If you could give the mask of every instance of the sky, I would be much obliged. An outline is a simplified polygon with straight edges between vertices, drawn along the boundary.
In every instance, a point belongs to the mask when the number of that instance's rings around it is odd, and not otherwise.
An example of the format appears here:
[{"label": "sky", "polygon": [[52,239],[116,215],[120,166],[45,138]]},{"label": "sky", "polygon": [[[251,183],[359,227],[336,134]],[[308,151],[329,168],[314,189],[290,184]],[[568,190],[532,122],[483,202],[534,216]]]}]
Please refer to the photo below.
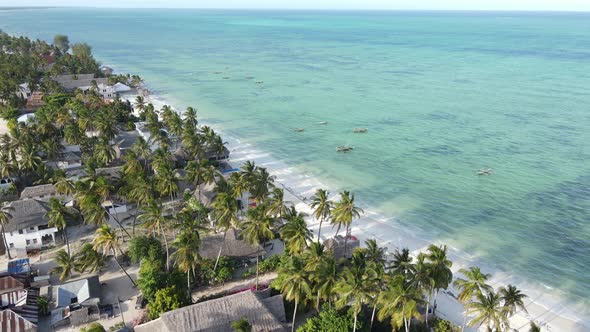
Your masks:
[{"label": "sky", "polygon": [[396,10],[428,9],[433,10],[528,10],[532,11],[541,10],[568,11],[590,11],[590,0],[164,0],[68,0],[0,0],[0,6],[74,6],[128,8],[218,8],[267,9],[339,9]]}]

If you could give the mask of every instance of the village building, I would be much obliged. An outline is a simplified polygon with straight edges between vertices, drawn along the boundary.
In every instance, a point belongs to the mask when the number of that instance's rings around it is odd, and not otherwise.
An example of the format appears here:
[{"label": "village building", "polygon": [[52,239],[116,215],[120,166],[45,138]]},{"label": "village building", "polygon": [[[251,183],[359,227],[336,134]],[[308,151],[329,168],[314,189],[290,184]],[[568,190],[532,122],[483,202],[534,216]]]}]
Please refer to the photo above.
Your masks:
[{"label": "village building", "polygon": [[101,294],[101,285],[97,274],[88,278],[78,280],[70,282],[57,286],[57,297],[56,307],[51,313],[51,326],[55,328],[57,327],[69,325],[77,326],[91,322],[99,319],[100,315],[100,311],[99,307]]},{"label": "village building", "polygon": [[20,200],[29,199],[34,199],[44,201],[49,201],[50,198],[59,196],[56,189],[55,185],[51,184],[44,184],[46,185],[41,185],[29,187],[24,188],[20,196]]},{"label": "village building", "polygon": [[249,290],[243,292],[195,304],[161,314],[159,318],[135,327],[135,332],[191,332],[202,331],[231,332],[236,331],[231,327],[232,323],[245,317],[252,326],[252,331],[279,332],[288,330],[282,295],[270,296],[270,292],[254,292]]},{"label": "village building", "polygon": [[29,288],[28,281],[25,275],[11,275],[0,277],[0,308],[3,309],[0,313],[0,331],[36,331],[38,320],[38,307],[37,300],[39,296],[39,289],[35,288]]},{"label": "village building", "polygon": [[28,251],[32,250],[36,250],[55,245],[55,238],[58,232],[57,228],[48,226],[48,222],[45,215],[49,210],[45,202],[34,199],[23,199],[25,200],[12,201],[9,205],[13,210],[11,211],[12,217],[4,227],[5,231],[6,242],[8,245],[9,249],[20,249]]},{"label": "village building", "polygon": [[219,254],[219,250],[221,247],[221,256],[232,257],[241,260],[250,260],[254,259],[258,256],[264,256],[265,252],[264,248],[260,245],[256,246],[252,246],[242,238],[236,229],[232,228],[228,230],[224,240],[224,234],[222,233],[211,236],[205,237],[202,240],[202,244],[199,249],[199,254],[204,258],[215,260]]}]

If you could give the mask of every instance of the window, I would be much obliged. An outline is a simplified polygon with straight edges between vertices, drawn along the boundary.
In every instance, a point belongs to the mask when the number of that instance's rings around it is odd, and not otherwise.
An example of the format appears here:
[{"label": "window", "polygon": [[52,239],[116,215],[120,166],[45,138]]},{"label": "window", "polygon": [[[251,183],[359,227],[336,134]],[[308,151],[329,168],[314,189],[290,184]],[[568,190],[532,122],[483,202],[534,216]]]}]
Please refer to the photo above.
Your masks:
[{"label": "window", "polygon": [[38,243],[38,240],[37,239],[33,239],[33,243],[36,244]]},{"label": "window", "polygon": [[35,231],[35,227],[30,227],[29,230],[33,231],[34,229]]},{"label": "window", "polygon": [[23,234],[23,229],[20,229],[19,232],[19,234]]},{"label": "window", "polygon": [[11,243],[9,244],[10,248],[14,248],[14,243]]},{"label": "window", "polygon": [[28,245],[30,244],[30,240],[27,239],[26,242],[27,246]]}]

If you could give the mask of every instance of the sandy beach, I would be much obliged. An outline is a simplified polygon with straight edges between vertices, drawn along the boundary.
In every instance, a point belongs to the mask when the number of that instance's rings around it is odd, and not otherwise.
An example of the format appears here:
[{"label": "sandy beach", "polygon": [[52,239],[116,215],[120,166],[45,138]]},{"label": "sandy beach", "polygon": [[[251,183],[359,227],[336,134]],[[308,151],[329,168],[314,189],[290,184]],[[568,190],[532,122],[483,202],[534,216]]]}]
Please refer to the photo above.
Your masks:
[{"label": "sandy beach", "polygon": [[[330,189],[330,185],[301,172],[295,168],[273,158],[271,153],[263,151],[248,143],[244,143],[238,138],[226,135],[214,125],[210,125],[227,141],[230,152],[230,162],[234,167],[238,167],[248,160],[252,160],[259,166],[267,168],[272,175],[276,176],[276,185],[285,189],[285,200],[294,204],[297,210],[311,215],[312,211],[307,202],[318,188]],[[360,239],[362,244],[367,239],[375,239],[380,246],[387,248],[387,253],[391,254],[397,249],[406,247],[415,254],[426,249],[431,241],[420,236],[420,232],[416,230],[409,230],[399,225],[393,217],[385,217],[363,206],[365,212],[362,218],[354,221],[351,230],[353,235]],[[530,295],[525,302],[528,313],[519,311],[510,320],[511,330],[524,332],[528,331],[530,322],[534,321],[540,326],[542,331],[568,331],[575,332],[590,331],[590,327],[568,317],[569,308],[558,306],[548,308],[540,304],[545,300],[551,303],[555,302],[549,294]],[[437,314],[459,326],[463,323],[463,305],[456,300],[455,296],[458,292],[450,288],[446,291],[441,291],[437,298]],[[452,271],[456,276],[459,269],[471,266],[463,257],[462,253],[457,248],[449,248],[449,256],[453,263]],[[495,288],[506,285],[505,281],[510,276],[494,273],[490,285]],[[335,230],[327,223],[323,223],[321,236],[323,240],[335,235]],[[166,103],[151,94],[145,101],[153,103],[156,109],[160,109]],[[307,221],[310,228],[316,235],[320,222],[308,216]],[[464,331],[485,331],[483,327],[479,329],[469,327]],[[337,192],[331,191],[331,199],[336,199]],[[135,96],[130,95],[126,98],[133,103]],[[206,120],[199,119],[202,124],[206,124]],[[526,288],[522,288],[525,293],[529,294]],[[354,192],[354,187],[348,189]],[[344,229],[339,234],[344,235]]]}]

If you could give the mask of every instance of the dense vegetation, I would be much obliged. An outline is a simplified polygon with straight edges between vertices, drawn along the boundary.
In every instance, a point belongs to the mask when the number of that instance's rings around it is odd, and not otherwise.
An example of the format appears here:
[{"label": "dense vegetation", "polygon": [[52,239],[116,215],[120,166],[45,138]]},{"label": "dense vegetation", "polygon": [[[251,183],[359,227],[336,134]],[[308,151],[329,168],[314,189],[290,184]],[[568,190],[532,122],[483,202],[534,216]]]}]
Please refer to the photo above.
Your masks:
[{"label": "dense vegetation", "polygon": [[[231,278],[235,263],[219,254],[215,261],[200,258],[201,235],[212,232],[225,234],[231,228],[240,229],[242,237],[255,247],[278,237],[285,243],[285,254],[260,261],[244,275],[255,275],[255,289],[259,289],[259,274],[278,269],[278,278],[271,284],[292,306],[294,322],[298,311],[315,310],[320,313],[301,327],[299,331],[344,330],[370,330],[377,325],[408,332],[417,326],[431,326],[437,331],[451,331],[454,327],[428,315],[439,293],[453,284],[461,292],[457,298],[466,305],[471,326],[486,325],[491,329],[502,331],[509,329],[508,318],[519,309],[524,310],[524,295],[512,285],[495,290],[485,283],[491,277],[475,268],[460,270],[461,278],[454,280],[445,245],[432,245],[414,258],[407,249],[397,250],[391,258],[373,239],[354,251],[349,259],[336,260],[331,252],[320,241],[322,224],[326,222],[350,235],[352,223],[364,213],[356,204],[354,194],[343,190],[334,202],[326,190],[318,190],[312,200],[313,217],[321,222],[317,236],[308,229],[304,214],[285,201],[283,190],[275,186],[275,178],[264,168],[248,161],[229,177],[223,176],[210,156],[222,155],[225,149],[223,139],[209,127],[198,125],[197,110],[189,106],[182,116],[166,106],[159,110],[138,96],[133,106],[141,113],[138,120],[132,114],[132,103],[117,99],[107,104],[95,93],[66,93],[42,78],[59,73],[99,73],[98,63],[92,56],[90,47],[85,44],[70,44],[66,36],[56,36],[53,45],[20,37],[11,37],[2,33],[0,37],[0,95],[5,102],[1,109],[3,117],[8,120],[9,133],[0,137],[0,177],[19,178],[24,185],[53,183],[61,194],[74,196],[76,209],[67,208],[59,199],[51,200],[47,217],[51,224],[63,231],[66,250],[60,250],[56,257],[60,279],[65,280],[75,272],[99,271],[111,257],[134,286],[138,286],[148,303],[149,317],[154,320],[162,313],[191,303],[191,288],[201,285],[221,283]],[[27,81],[45,91],[45,105],[38,109],[32,122],[20,123],[16,121],[22,101],[14,96],[17,86]],[[75,178],[48,167],[45,163],[57,160],[65,144],[81,146],[84,176]],[[75,219],[96,227],[94,239],[75,253],[71,253],[66,229]],[[140,136],[122,156],[118,157],[117,134],[132,129],[139,119],[144,121],[152,139],[149,143]],[[109,212],[106,202],[122,200],[135,206],[132,227],[125,227],[117,215]],[[216,196],[209,208],[201,200],[205,185],[213,185]],[[114,179],[96,170],[100,167],[122,165],[122,172]],[[119,75],[110,77],[111,82],[141,83],[138,76]],[[125,269],[127,259],[140,266],[138,279],[134,280]],[[1,205],[0,222],[3,226],[11,217],[9,207]],[[241,200],[245,194],[257,204],[243,212]],[[249,322],[237,321],[235,329],[248,330]],[[181,180],[195,190],[180,192]],[[49,55],[55,56],[53,66],[48,66]],[[117,227],[108,226],[111,220]]]}]

